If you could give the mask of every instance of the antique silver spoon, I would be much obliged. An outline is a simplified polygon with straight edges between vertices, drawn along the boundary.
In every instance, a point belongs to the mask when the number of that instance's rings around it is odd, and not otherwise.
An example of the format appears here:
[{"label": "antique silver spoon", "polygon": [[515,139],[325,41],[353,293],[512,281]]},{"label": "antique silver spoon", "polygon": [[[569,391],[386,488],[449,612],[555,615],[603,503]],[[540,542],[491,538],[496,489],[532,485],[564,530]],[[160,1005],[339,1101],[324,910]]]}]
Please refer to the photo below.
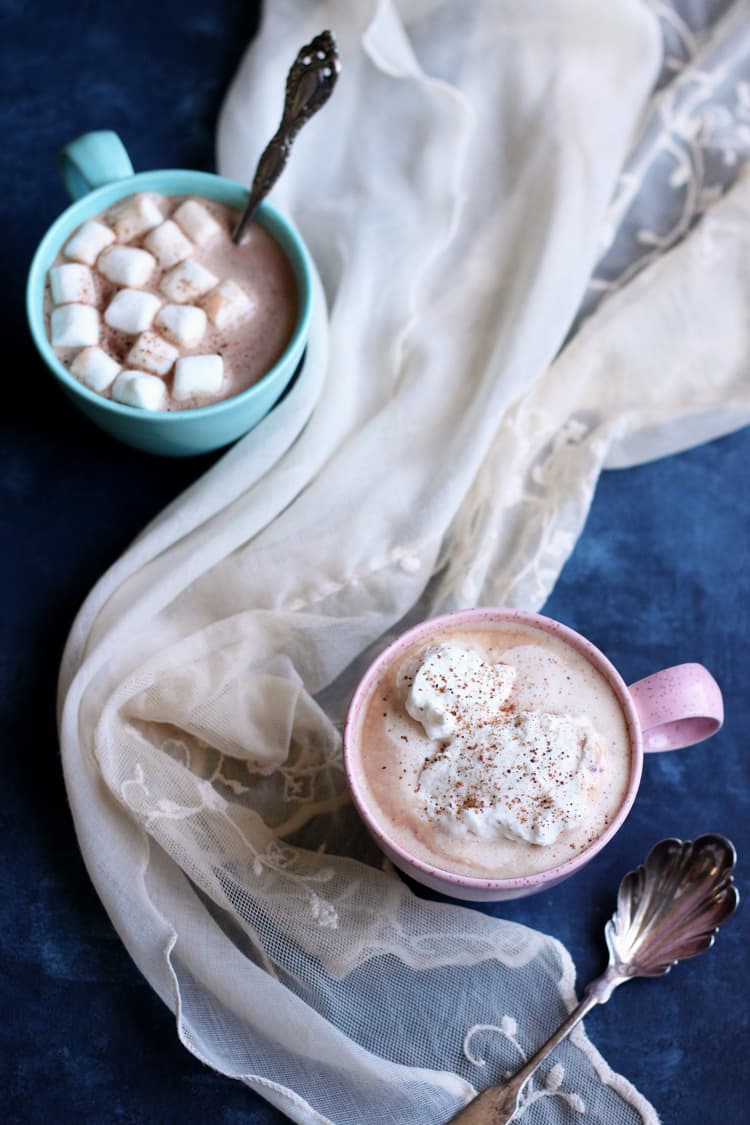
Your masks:
[{"label": "antique silver spoon", "polygon": [[281,123],[260,157],[255,173],[247,205],[232,236],[233,242],[238,245],[257,208],[275,183],[286,165],[294,140],[302,127],[328,100],[335,86],[340,70],[340,61],[333,33],[325,30],[300,50],[287,76],[285,100]]},{"label": "antique silver spoon", "polygon": [[633,977],[654,977],[666,974],[677,961],[695,956],[712,946],[717,928],[734,912],[740,898],[731,876],[736,857],[733,845],[724,836],[711,834],[698,837],[694,841],[662,840],[652,849],[643,865],[625,875],[618,891],[617,910],[606,926],[605,933],[610,960],[606,971],[587,986],[582,1000],[558,1029],[515,1076],[507,1082],[486,1088],[451,1120],[451,1125],[506,1125],[515,1114],[522,1089],[539,1065],[595,1005],[607,1002],[615,988]]}]

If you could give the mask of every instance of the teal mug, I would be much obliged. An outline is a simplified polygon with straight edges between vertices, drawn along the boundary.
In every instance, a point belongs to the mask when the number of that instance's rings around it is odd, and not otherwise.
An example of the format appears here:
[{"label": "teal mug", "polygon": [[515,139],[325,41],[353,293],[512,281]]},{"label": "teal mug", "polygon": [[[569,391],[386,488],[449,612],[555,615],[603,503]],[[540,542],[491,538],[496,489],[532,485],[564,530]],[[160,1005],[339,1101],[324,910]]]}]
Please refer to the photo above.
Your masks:
[{"label": "teal mug", "polygon": [[60,171],[65,186],[74,201],[51,226],[41,242],[32,261],[27,286],[27,313],[32,337],[42,358],[74,404],[102,429],[127,445],[152,453],[170,456],[187,456],[221,448],[233,442],[260,422],[282,395],[302,359],[310,329],[313,287],[313,266],[304,242],[290,220],[266,202],[262,203],[255,218],[278,242],[291,264],[298,287],[299,311],[293,335],[280,360],[255,384],[243,392],[209,406],[171,412],[150,412],[122,405],[91,391],[71,375],[55,354],[47,335],[44,313],[44,297],[47,274],[62,246],[82,223],[108,209],[121,198],[136,192],[200,196],[242,210],[247,202],[248,190],[232,181],[209,173],[185,170],[162,170],[135,174],[126,150],[116,133],[101,130],[81,136],[62,149]]}]

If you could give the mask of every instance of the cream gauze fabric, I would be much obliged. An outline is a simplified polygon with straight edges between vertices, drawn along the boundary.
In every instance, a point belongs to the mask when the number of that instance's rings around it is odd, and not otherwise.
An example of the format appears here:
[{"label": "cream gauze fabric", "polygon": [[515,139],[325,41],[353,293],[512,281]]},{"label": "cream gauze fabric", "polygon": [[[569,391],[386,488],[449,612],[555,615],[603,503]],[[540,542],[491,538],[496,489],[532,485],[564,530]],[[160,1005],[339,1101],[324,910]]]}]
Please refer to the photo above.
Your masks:
[{"label": "cream gauze fabric", "polygon": [[[555,939],[468,908],[420,900],[382,860],[351,810],[342,773],[340,732],[347,699],[365,663],[407,620],[477,602],[540,609],[580,532],[600,469],[654,458],[739,427],[750,419],[750,180],[740,170],[750,131],[746,3],[647,4],[636,0],[272,0],[227,98],[219,125],[218,168],[248,184],[256,158],[279,121],[285,73],[301,44],[327,26],[337,34],[344,69],[332,101],[303,132],[272,200],[294,217],[311,249],[322,278],[305,366],[289,395],[267,418],[149,526],[90,594],[73,628],[60,675],[60,725],[65,777],[82,852],[108,913],[137,965],[176,1016],[179,1037],[199,1059],[255,1088],[297,1123],[440,1125],[480,1088],[519,1068],[574,1002],[573,962]],[[655,1123],[657,1114],[624,1078],[614,1075],[580,1028],[530,1082],[518,1118],[530,1123]]]}]

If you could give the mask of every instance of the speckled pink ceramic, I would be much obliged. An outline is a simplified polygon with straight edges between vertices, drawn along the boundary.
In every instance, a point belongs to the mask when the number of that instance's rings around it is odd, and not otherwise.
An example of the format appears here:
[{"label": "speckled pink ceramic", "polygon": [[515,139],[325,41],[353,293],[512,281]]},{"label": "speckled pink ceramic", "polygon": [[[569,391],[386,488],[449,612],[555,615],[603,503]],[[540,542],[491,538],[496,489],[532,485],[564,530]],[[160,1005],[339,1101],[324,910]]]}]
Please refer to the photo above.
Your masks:
[{"label": "speckled pink ceramic", "polygon": [[[540,615],[502,607],[484,607],[447,614],[427,621],[407,631],[383,651],[366,672],[351,699],[344,731],[344,760],[350,791],[362,818],[384,853],[396,866],[422,884],[453,897],[470,901],[493,901],[522,897],[545,890],[568,878],[594,857],[617,832],[630,811],[640,783],[644,752],[661,751],[692,745],[714,734],[723,722],[723,705],[720,689],[710,673],[702,665],[691,663],[667,668],[628,687],[610,661],[591,643],[567,626]],[[357,755],[367,750],[359,747],[359,734],[364,706],[372,687],[386,665],[395,660],[416,640],[439,633],[444,626],[471,626],[490,623],[530,625],[559,637],[580,653],[607,679],[622,707],[631,740],[631,769],[627,792],[618,813],[602,835],[591,846],[566,863],[530,876],[490,880],[455,874],[416,859],[389,838],[379,821],[378,810],[368,803],[353,767]]]}]

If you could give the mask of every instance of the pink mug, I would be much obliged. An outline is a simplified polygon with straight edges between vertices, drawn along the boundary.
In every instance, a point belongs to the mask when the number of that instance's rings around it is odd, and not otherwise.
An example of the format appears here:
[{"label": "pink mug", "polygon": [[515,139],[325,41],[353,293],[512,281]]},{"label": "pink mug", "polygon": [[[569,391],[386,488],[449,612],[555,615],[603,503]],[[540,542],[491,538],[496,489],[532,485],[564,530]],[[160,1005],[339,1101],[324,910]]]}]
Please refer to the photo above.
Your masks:
[{"label": "pink mug", "polygon": [[[494,901],[522,897],[548,889],[572,875],[593,858],[617,832],[630,811],[640,783],[644,752],[657,752],[690,746],[715,734],[723,723],[723,704],[720,689],[707,669],[693,662],[664,669],[628,687],[610,661],[593,644],[567,626],[541,615],[502,607],[483,607],[451,613],[423,622],[398,637],[371,664],[354,692],[347,714],[343,742],[345,767],[351,794],[362,819],[386,856],[401,870],[432,889],[466,901]],[[607,828],[588,848],[556,867],[527,876],[495,879],[477,878],[444,870],[408,854],[401,846],[390,839],[358,776],[357,759],[367,749],[360,746],[359,732],[367,699],[384,669],[416,641],[438,635],[443,627],[468,627],[488,623],[528,625],[554,635],[585,657],[611,686],[621,706],[631,741],[631,768],[624,800]]]}]

